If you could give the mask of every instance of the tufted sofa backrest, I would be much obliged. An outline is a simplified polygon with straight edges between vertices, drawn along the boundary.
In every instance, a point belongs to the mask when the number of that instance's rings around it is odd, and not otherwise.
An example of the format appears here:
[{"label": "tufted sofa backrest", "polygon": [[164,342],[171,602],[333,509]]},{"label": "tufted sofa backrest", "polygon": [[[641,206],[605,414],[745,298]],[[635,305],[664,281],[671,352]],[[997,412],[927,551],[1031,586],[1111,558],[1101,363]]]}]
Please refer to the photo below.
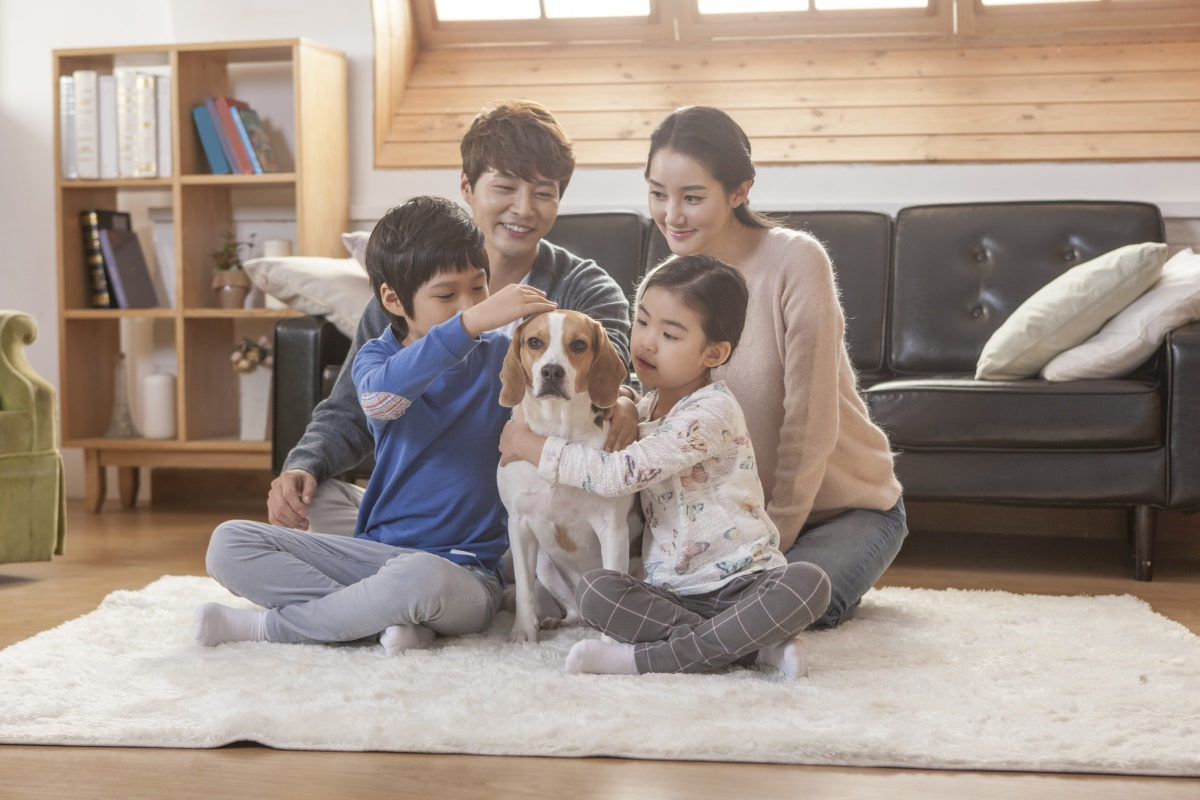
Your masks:
[{"label": "tufted sofa backrest", "polygon": [[559,215],[554,225],[546,236],[546,240],[566,249],[580,257],[594,260],[618,283],[626,297],[632,300],[633,291],[642,273],[646,238],[649,221],[635,211],[608,211]]},{"label": "tufted sofa backrest", "polygon": [[903,209],[897,214],[891,282],[892,292],[888,365],[897,374],[972,374],[984,344],[1011,313],[1035,292],[1067,270],[1118,247],[1141,242],[1164,240],[1163,220],[1157,206],[1141,203],[1070,201],[917,206]]}]

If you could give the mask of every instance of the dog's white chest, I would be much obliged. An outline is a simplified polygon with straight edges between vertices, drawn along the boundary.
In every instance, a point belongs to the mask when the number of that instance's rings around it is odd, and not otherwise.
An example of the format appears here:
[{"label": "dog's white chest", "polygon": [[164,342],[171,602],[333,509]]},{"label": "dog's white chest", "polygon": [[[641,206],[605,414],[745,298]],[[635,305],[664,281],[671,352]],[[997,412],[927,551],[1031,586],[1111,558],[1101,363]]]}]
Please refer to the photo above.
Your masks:
[{"label": "dog's white chest", "polygon": [[501,497],[510,515],[529,516],[563,523],[596,519],[597,511],[613,503],[610,498],[603,498],[578,488],[548,483],[538,475],[537,468],[526,462],[515,462],[498,469],[498,485]]}]

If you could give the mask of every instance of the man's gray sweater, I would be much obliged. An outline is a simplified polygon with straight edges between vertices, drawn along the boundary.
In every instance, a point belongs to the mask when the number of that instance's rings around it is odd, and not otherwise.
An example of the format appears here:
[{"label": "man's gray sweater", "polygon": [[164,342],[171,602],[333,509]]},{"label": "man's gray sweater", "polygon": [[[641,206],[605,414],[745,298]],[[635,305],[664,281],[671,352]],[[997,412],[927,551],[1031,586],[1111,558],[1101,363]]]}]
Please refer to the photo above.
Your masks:
[{"label": "man's gray sweater", "polygon": [[[391,321],[375,296],[367,305],[360,320],[353,343],[329,397],[317,405],[303,437],[287,456],[283,470],[304,469],[320,483],[356,467],[373,453],[374,443],[359,403],[351,374],[353,360],[364,343],[381,335]],[[593,261],[581,259],[564,249],[542,239],[528,280],[529,284],[544,291],[561,308],[586,313],[604,326],[612,342],[628,367],[630,325],[629,304],[617,282]]]}]

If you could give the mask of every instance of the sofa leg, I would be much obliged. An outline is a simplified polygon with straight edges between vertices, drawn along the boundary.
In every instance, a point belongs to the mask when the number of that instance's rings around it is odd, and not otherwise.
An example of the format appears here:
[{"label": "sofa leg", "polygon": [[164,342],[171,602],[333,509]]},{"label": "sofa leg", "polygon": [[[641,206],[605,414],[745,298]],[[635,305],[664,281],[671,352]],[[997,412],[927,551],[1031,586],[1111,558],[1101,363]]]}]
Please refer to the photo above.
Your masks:
[{"label": "sofa leg", "polygon": [[1133,508],[1133,528],[1135,571],[1135,578],[1139,581],[1152,581],[1153,565],[1153,556],[1156,522],[1156,509],[1149,505],[1139,505]]}]

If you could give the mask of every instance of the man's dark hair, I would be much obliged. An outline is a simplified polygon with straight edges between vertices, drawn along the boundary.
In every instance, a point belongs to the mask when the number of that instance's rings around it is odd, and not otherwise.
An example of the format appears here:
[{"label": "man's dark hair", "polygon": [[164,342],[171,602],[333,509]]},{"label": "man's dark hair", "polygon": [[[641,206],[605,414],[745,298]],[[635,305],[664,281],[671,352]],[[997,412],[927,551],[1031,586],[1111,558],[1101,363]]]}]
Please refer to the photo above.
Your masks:
[{"label": "man's dark hair", "polygon": [[559,195],[563,195],[576,167],[572,141],[547,108],[536,102],[528,100],[508,100],[483,110],[475,119],[460,143],[463,169],[471,186],[475,186],[480,176],[490,168],[530,182],[540,179],[559,182]]},{"label": "man's dark hair", "polygon": [[[490,279],[489,262],[482,233],[462,208],[450,200],[420,195],[389,210],[377,224],[369,238],[366,250],[367,269],[375,297],[379,296],[381,286],[385,284],[395,292],[409,317],[414,314],[413,299],[416,291],[437,274],[451,270],[459,272],[481,268]],[[386,310],[398,339],[402,340],[409,334],[406,320]]]},{"label": "man's dark hair", "polygon": [[639,303],[646,290],[652,287],[660,287],[676,295],[700,317],[703,333],[709,343],[729,342],[731,346],[730,356],[735,351],[743,331],[748,305],[748,287],[740,271],[718,258],[701,253],[668,259],[648,274],[638,288],[637,298]]}]

